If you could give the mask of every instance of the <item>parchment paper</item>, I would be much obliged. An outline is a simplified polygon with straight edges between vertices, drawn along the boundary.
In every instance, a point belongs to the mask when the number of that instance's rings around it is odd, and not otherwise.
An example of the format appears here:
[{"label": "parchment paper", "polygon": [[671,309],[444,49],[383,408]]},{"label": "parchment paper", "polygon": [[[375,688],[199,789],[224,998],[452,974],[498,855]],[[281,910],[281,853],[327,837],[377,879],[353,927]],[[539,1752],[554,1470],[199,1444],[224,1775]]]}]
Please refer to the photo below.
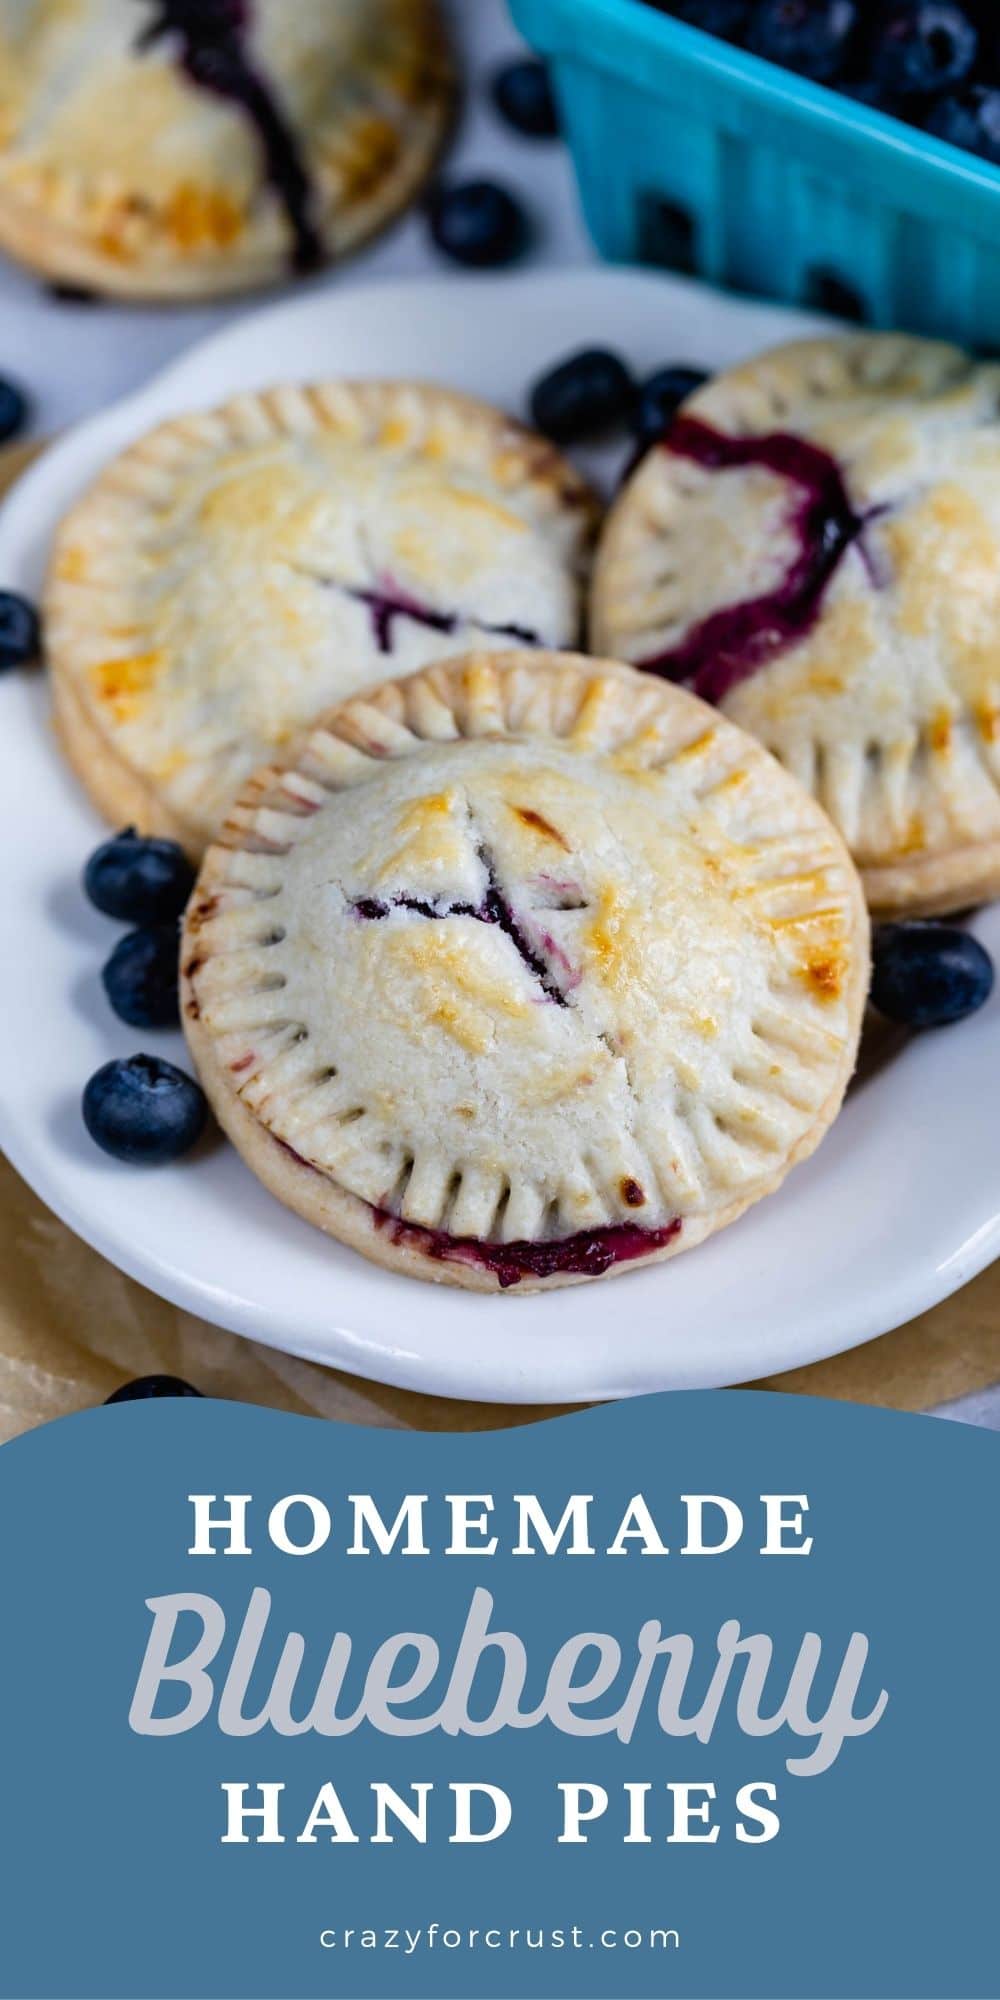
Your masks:
[{"label": "parchment paper", "polygon": [[[49,1419],[97,1404],[125,1379],[148,1373],[178,1374],[211,1395],[376,1426],[426,1430],[499,1428],[558,1413],[555,1409],[500,1407],[425,1397],[372,1384],[287,1357],[224,1332],[160,1300],[111,1266],[57,1221],[0,1156],[0,1442]],[[771,1388],[921,1411],[1000,1380],[1000,1267],[999,1263],[955,1298],[901,1330],[849,1355],[767,1382]],[[609,1313],[609,1341],[614,1339],[614,1313]]]}]

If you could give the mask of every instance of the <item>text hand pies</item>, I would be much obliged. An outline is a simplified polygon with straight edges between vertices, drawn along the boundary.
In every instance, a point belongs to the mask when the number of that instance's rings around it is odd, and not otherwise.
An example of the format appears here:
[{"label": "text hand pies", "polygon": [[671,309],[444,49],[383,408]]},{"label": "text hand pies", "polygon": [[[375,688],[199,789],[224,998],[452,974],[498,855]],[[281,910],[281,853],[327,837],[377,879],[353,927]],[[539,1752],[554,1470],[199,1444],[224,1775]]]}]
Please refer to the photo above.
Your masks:
[{"label": "text hand pies", "polygon": [[486,405],[432,387],[363,381],[247,394],[217,410],[166,423],[114,461],[63,522],[54,547],[45,604],[45,629],[59,738],[91,795],[110,821],[177,838],[193,853],[202,851],[243,781],[261,763],[287,752],[297,732],[327,706],[366,685],[478,644],[560,646],[576,644],[597,509],[588,487],[548,443]]},{"label": "text hand pies", "polygon": [[189,907],[182,952],[182,1011],[194,1061],[221,1123],[258,1177],[288,1206],[384,1266],[481,1291],[550,1287],[625,1270],[693,1247],[770,1191],[817,1145],[837,1113],[855,1058],[868,975],[868,921],[858,876],[835,829],[812,799],[755,741],[688,694],[629,668],[570,655],[518,653],[447,661],[349,700],[319,721],[292,762],[252,778],[207,856]]},{"label": "text hand pies", "polygon": [[449,117],[451,88],[436,0],[112,0],[4,0],[0,10],[0,247],[54,279],[129,297],[198,297],[260,285],[345,251],[388,220],[414,194],[432,164]]},{"label": "text hand pies", "polygon": [[894,335],[858,335],[793,344],[724,374],[693,396],[637,472],[612,513],[599,555],[593,601],[593,643],[702,695],[762,740],[821,801],[842,831],[861,869],[870,904],[878,912],[954,910],[1000,893],[1000,367],[977,365],[953,348]]}]

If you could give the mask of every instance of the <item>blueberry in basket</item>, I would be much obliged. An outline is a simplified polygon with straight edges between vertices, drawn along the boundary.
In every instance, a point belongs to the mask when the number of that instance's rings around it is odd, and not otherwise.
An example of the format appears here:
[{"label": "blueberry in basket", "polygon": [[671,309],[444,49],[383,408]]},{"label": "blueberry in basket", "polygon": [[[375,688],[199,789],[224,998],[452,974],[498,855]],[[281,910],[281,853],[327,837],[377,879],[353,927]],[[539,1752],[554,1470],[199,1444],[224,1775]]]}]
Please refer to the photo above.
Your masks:
[{"label": "blueberry in basket", "polygon": [[85,1126],[95,1143],[112,1157],[130,1164],[162,1164],[178,1157],[192,1148],[204,1128],[208,1105],[200,1086],[174,1065],[155,1056],[140,1053],[126,1059],[115,1059],[102,1065],[89,1080],[83,1092],[82,1109]]},{"label": "blueberry in basket", "polygon": [[131,1026],[143,1028],[165,1028],[179,1025],[178,979],[179,963],[179,929],[175,923],[148,926],[128,932],[115,946],[102,970],[102,982],[109,1002],[116,1015]]},{"label": "blueberry in basket", "polygon": [[537,381],[530,395],[531,416],[536,428],[556,443],[566,445],[590,440],[631,419],[635,398],[635,384],[623,359],[607,349],[584,349],[561,362]]},{"label": "blueberry in basket", "polygon": [[194,884],[195,870],[181,847],[174,841],[139,835],[134,827],[128,827],[101,844],[88,860],[83,877],[85,893],[92,904],[104,914],[128,924],[159,925],[180,918]]},{"label": "blueberry in basket", "polygon": [[747,46],[758,55],[818,82],[831,82],[848,73],[861,15],[856,0],[757,0],[747,36]]},{"label": "blueberry in basket", "polygon": [[892,0],[874,33],[872,45],[871,76],[887,97],[933,98],[957,87],[971,75],[979,50],[979,34],[964,7],[951,0]]},{"label": "blueberry in basket", "polygon": [[[673,4],[668,0],[661,10],[670,12],[674,17],[699,27],[721,39],[735,41],[741,39],[748,26],[752,9],[752,0],[673,0]],[[659,0],[653,0],[653,4],[659,4]]]},{"label": "blueberry in basket", "polygon": [[854,101],[923,128],[933,136],[995,164],[1000,164],[1000,22],[989,0],[819,0],[695,0],[643,0],[645,4],[746,49],[784,69],[829,86]]},{"label": "blueberry in basket", "polygon": [[912,921],[884,924],[876,931],[873,949],[872,1005],[886,1018],[914,1029],[936,1028],[960,1022],[979,1010],[990,999],[995,983],[994,965],[987,951],[970,933],[944,923]]},{"label": "blueberry in basket", "polygon": [[985,84],[972,84],[961,91],[944,97],[935,103],[925,122],[927,130],[931,135],[1000,166],[1000,88],[992,88]]}]

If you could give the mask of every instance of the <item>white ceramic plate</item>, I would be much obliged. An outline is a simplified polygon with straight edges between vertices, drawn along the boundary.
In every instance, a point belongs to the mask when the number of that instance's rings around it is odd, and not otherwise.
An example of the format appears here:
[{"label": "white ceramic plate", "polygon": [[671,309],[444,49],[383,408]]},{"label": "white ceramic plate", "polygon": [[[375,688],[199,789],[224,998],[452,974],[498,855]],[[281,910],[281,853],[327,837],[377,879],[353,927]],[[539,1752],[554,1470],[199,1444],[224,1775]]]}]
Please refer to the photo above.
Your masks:
[{"label": "white ceramic plate", "polygon": [[[221,1141],[166,1170],[131,1170],[104,1157],[85,1136],[78,1108],[83,1081],[105,1059],[145,1046],[184,1062],[180,1035],[137,1035],[110,1015],[98,971],[118,932],[86,904],[79,886],[81,867],[102,829],[50,744],[41,676],[8,675],[0,687],[0,793],[4,815],[4,1029],[0,1041],[0,1142],[36,1191],[73,1229],[139,1281],[209,1320],[285,1350],[408,1387],[457,1396],[531,1403],[738,1382],[824,1357],[886,1331],[953,1292],[1000,1252],[1000,1157],[995,1100],[1000,1054],[1000,997],[966,1025],[916,1040],[854,1094],[821,1151],[774,1197],[690,1256],[605,1283],[535,1296],[482,1297],[388,1275],[282,1210]],[[528,383],[548,364],[587,341],[615,345],[643,372],[671,359],[721,365],[819,322],[656,276],[596,269],[549,277],[462,280],[338,290],[255,314],[197,348],[144,391],[67,435],[20,484],[0,519],[0,582],[36,594],[52,529],[66,505],[112,453],[160,418],[268,382],[342,374],[420,376],[480,394],[521,412]],[[1000,952],[1000,907],[976,925],[985,941]]]}]

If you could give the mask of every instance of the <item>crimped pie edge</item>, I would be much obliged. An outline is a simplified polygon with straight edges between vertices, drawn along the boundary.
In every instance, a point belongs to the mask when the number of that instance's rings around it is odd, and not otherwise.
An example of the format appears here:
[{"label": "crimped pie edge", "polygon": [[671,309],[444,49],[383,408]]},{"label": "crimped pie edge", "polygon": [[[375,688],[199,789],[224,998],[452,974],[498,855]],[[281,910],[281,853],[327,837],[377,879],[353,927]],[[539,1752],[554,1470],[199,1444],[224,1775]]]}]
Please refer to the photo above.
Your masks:
[{"label": "crimped pie edge", "polygon": [[[296,1154],[243,1100],[202,1013],[196,984],[205,959],[205,923],[216,899],[228,887],[235,856],[253,852],[262,819],[274,833],[274,795],[295,772],[313,784],[309,736],[300,758],[267,768],[253,778],[205,858],[185,922],[181,956],[182,1018],[192,1057],[219,1122],[257,1176],[282,1203],[378,1264],[432,1281],[488,1293],[499,1290],[495,1274],[468,1264],[441,1260],[389,1237],[376,1226],[372,1205]],[[849,1024],[830,1074],[830,1088],[809,1124],[769,1178],[725,1207],[685,1217],[678,1235],[650,1253],[613,1266],[605,1275],[616,1275],[691,1249],[779,1187],[790,1170],[813,1152],[837,1116],[854,1067],[868,987],[868,919],[858,877],[840,837],[822,811],[758,744],[685,691],[660,686],[666,702],[690,714],[693,738],[706,721],[732,743],[746,743],[761,766],[770,765],[780,785],[800,795],[825,849],[826,865],[844,868],[848,963],[844,992]],[[314,734],[322,737],[340,718],[346,721],[345,741],[355,743],[359,730],[384,722],[390,737],[396,725],[400,703],[428,688],[432,705],[440,702],[445,682],[464,692],[468,735],[495,733],[498,682],[552,670],[580,679],[580,709],[593,688],[602,699],[611,681],[636,691],[649,680],[628,666],[572,654],[506,655],[475,654],[429,667],[348,700],[319,719]],[[584,1275],[564,1274],[542,1278],[525,1275],[515,1289],[523,1294],[591,1280]]]},{"label": "crimped pie edge", "polygon": [[[812,397],[833,396],[853,388],[932,396],[953,391],[959,395],[978,386],[1000,398],[1000,364],[979,361],[952,344],[899,333],[858,332],[796,340],[758,354],[712,378],[685,400],[683,414],[737,434],[783,428],[787,416],[794,432],[794,411],[805,382]],[[1000,840],[992,834],[977,843],[958,836],[949,848],[889,853],[875,860],[862,856],[856,860],[873,914],[888,915],[942,915],[1000,895]],[[596,653],[628,654],[617,609],[616,573],[626,567],[631,552],[656,530],[645,517],[655,513],[655,494],[671,476],[668,457],[651,449],[608,511],[595,555],[589,607],[589,642]],[[1000,792],[999,772],[993,781]]]},{"label": "crimped pie edge", "polygon": [[568,459],[540,434],[485,401],[423,381],[333,378],[309,383],[289,383],[243,393],[224,402],[164,420],[113,457],[73,503],[60,522],[52,544],[42,598],[43,625],[58,739],[96,807],[113,824],[128,817],[144,831],[176,838],[197,858],[210,835],[200,821],[176,808],[154,779],[120,752],[116,738],[86,687],[95,632],[107,631],[109,657],[115,656],[115,629],[131,622],[129,593],[135,553],[130,543],[120,582],[98,589],[87,581],[87,563],[102,541],[104,500],[125,498],[136,507],[163,497],[164,483],[181,485],[186,471],[229,447],[264,437],[299,436],[311,429],[358,434],[370,429],[372,449],[380,448],[377,427],[402,426],[392,448],[420,449],[419,416],[427,445],[441,420],[457,426],[468,447],[462,457],[469,462],[486,452],[501,484],[533,489],[543,507],[580,509],[587,554],[601,513],[594,492]]}]

